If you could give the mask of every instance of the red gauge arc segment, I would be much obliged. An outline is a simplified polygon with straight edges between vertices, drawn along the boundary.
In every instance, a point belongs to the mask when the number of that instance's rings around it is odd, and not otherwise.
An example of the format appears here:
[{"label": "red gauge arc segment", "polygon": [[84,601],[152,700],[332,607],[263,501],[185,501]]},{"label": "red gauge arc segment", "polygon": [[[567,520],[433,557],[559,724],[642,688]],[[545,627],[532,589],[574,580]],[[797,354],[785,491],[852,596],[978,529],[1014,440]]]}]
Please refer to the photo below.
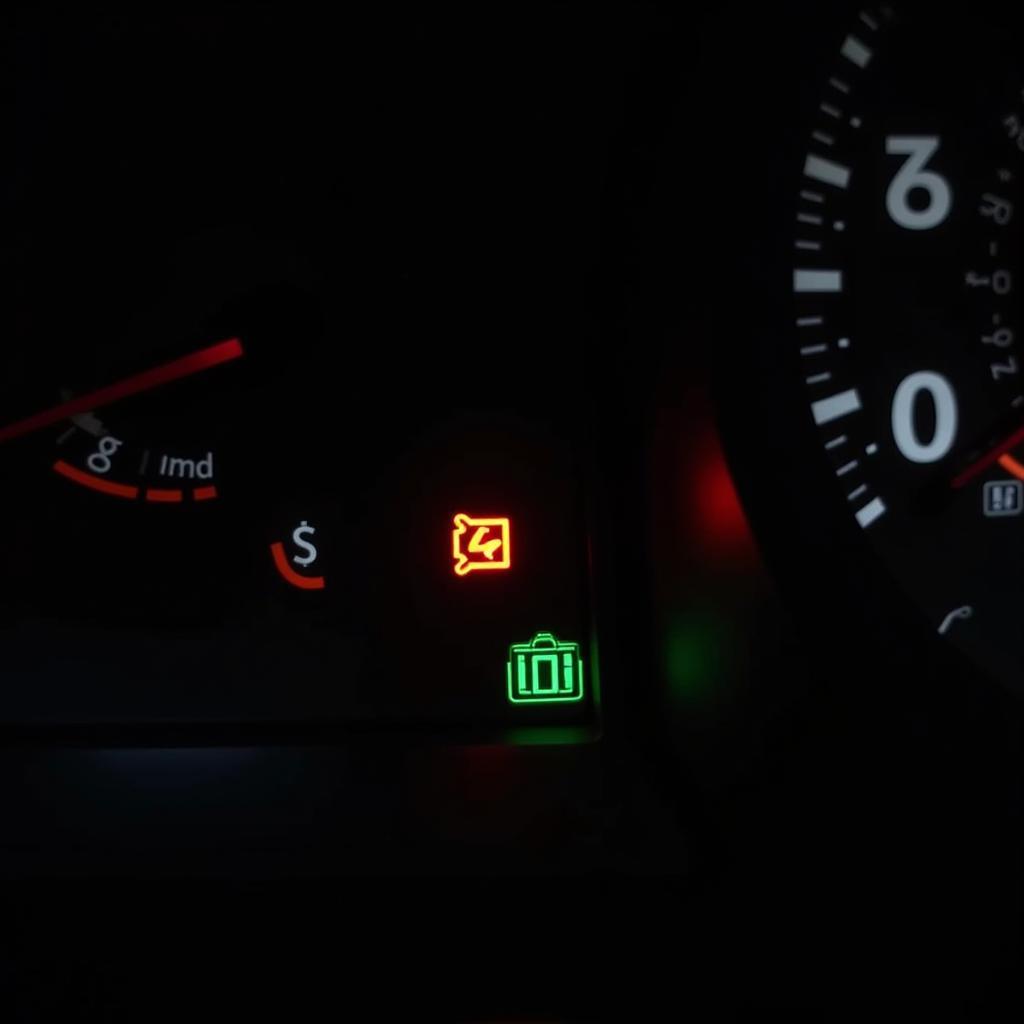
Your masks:
[{"label": "red gauge arc segment", "polygon": [[93,490],[113,496],[134,500],[139,497],[139,488],[111,481],[79,469],[62,460],[58,460],[53,467],[55,471],[72,481]]},{"label": "red gauge arc segment", "polygon": [[288,583],[297,588],[307,590],[321,590],[325,588],[325,580],[323,576],[313,577],[304,576],[296,572],[289,563],[282,542],[275,542],[270,546],[275,566],[280,574]]},{"label": "red gauge arc segment", "polygon": [[147,501],[158,503],[179,503],[183,501],[183,492],[179,489],[170,489],[150,488],[146,490],[145,496]]}]

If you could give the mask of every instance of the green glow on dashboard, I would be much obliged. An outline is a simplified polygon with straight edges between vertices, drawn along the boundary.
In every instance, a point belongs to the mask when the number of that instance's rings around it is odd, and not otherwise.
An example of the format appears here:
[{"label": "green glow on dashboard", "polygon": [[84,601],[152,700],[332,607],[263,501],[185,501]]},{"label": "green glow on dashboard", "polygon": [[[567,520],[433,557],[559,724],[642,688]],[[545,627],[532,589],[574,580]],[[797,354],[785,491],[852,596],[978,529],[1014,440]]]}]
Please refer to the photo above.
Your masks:
[{"label": "green glow on dashboard", "polygon": [[591,726],[540,726],[508,729],[503,735],[505,742],[515,746],[574,746],[596,742],[600,737],[601,731]]},{"label": "green glow on dashboard", "polygon": [[664,672],[673,697],[685,703],[699,702],[708,698],[716,691],[722,676],[724,662],[728,660],[731,638],[724,622],[719,618],[700,611],[690,611],[684,614],[678,614],[669,622],[664,639]]}]

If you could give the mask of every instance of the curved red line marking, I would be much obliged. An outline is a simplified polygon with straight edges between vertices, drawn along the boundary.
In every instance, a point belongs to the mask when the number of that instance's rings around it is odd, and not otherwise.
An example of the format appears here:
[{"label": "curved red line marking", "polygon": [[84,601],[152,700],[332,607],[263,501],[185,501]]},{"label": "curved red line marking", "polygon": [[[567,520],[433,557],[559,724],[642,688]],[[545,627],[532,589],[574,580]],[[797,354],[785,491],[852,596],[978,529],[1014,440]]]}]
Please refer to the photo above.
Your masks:
[{"label": "curved red line marking", "polygon": [[103,479],[90,473],[78,469],[63,460],[59,460],[54,464],[53,469],[70,480],[81,485],[106,494],[129,499],[134,499],[138,497],[140,491],[137,487],[121,484]]},{"label": "curved red line marking", "polygon": [[297,588],[309,590],[325,589],[325,577],[311,577],[303,576],[295,572],[289,564],[281,542],[276,542],[271,545],[271,550],[276,568],[286,581]]}]

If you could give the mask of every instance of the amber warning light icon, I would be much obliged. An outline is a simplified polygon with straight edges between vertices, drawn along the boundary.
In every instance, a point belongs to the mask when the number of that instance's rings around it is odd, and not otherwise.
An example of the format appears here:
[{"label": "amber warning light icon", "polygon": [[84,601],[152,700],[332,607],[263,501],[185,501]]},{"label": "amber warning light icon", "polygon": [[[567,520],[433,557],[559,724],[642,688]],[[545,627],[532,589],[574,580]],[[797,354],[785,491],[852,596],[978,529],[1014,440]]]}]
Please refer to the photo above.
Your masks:
[{"label": "amber warning light icon", "polygon": [[464,513],[455,514],[452,538],[452,551],[455,564],[454,571],[460,577],[478,570],[508,570],[511,565],[510,540],[510,520],[505,517],[477,518]]}]

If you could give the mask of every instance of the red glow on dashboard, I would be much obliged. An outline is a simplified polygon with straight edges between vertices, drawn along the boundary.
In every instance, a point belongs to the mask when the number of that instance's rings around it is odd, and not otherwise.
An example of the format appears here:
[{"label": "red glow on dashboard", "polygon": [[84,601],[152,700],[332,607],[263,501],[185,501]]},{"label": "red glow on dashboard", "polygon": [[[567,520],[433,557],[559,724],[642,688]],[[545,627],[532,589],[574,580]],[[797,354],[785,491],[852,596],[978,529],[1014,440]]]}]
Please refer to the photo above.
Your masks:
[{"label": "red glow on dashboard", "polygon": [[691,476],[687,487],[697,534],[706,549],[722,555],[751,555],[755,549],[754,540],[724,456],[716,438],[707,435],[697,446]]}]

